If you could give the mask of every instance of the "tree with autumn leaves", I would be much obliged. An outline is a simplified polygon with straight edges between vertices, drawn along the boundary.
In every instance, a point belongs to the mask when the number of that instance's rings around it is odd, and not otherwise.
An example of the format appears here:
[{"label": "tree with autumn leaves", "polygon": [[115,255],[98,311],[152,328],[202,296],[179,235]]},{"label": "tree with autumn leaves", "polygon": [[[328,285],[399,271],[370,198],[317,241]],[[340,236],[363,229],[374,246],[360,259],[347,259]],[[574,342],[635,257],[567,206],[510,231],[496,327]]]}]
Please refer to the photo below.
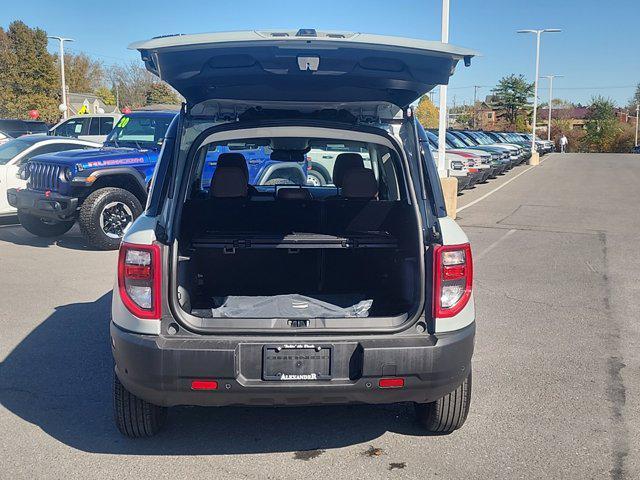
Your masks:
[{"label": "tree with autumn leaves", "polygon": [[439,116],[439,110],[430,99],[428,95],[423,95],[420,100],[415,110],[416,117],[420,123],[425,129],[434,128],[438,128]]}]

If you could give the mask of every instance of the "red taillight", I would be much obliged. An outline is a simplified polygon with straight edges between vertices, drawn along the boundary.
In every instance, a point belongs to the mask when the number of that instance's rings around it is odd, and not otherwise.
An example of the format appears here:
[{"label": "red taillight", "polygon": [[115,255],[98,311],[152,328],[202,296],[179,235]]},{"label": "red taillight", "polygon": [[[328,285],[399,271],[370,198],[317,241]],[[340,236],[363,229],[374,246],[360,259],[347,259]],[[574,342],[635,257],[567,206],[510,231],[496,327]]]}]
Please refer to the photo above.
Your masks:
[{"label": "red taillight", "polygon": [[402,388],[404,385],[404,378],[383,378],[379,380],[379,387],[382,388]]},{"label": "red taillight", "polygon": [[218,387],[218,382],[213,380],[194,380],[191,382],[191,386],[192,390],[216,390]]},{"label": "red taillight", "polygon": [[466,306],[471,296],[473,271],[472,258],[470,244],[450,245],[437,246],[434,250],[434,285],[433,314],[435,318],[448,318],[456,315]]},{"label": "red taillight", "polygon": [[118,283],[120,295],[123,303],[130,312],[138,318],[147,319],[159,319],[161,315],[161,279],[160,250],[158,245],[141,245],[125,243],[120,246],[118,265]]}]

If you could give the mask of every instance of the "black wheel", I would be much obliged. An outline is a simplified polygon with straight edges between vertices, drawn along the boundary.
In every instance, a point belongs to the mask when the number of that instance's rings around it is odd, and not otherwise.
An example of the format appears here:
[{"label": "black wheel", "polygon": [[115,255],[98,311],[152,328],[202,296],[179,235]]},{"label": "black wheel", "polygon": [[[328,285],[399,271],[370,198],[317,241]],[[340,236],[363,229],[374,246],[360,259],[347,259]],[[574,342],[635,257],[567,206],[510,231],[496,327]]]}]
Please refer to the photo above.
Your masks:
[{"label": "black wheel", "polygon": [[315,170],[310,170],[307,174],[307,184],[313,186],[317,187],[326,185],[326,180],[323,175],[319,172]]},{"label": "black wheel", "polygon": [[78,221],[81,231],[90,245],[95,248],[106,250],[117,249],[126,230],[143,211],[140,201],[130,192],[121,188],[107,187],[96,190],[87,197],[82,204]]},{"label": "black wheel", "polygon": [[158,406],[145,401],[127,391],[114,373],[114,386],[113,390],[114,410],[116,424],[119,430],[123,435],[133,438],[150,437],[158,433],[166,422],[167,412],[167,408]]},{"label": "black wheel", "polygon": [[41,218],[35,215],[29,214],[23,211],[18,210],[18,219],[22,226],[31,234],[41,237],[55,237],[63,235],[73,227],[75,221],[65,221],[57,222],[52,220]]},{"label": "black wheel", "polygon": [[463,426],[469,411],[471,401],[472,377],[471,372],[464,381],[457,389],[434,402],[428,403],[416,403],[415,408],[417,417],[421,425],[431,433],[446,434],[450,433]]}]

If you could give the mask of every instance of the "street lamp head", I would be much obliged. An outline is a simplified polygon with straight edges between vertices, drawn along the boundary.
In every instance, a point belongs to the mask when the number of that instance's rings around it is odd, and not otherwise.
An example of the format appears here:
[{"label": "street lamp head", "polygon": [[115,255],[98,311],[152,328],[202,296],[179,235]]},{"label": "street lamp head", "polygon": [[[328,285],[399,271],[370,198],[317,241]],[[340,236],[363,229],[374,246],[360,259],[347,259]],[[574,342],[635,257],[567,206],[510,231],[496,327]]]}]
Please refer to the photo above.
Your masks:
[{"label": "street lamp head", "polygon": [[536,34],[547,33],[554,33],[561,32],[561,30],[559,29],[525,29],[521,30],[517,30],[517,33],[532,33]]},{"label": "street lamp head", "polygon": [[74,39],[64,37],[56,36],[49,36],[46,38],[52,39],[59,40],[57,41],[63,42],[67,41],[68,42],[74,42]]}]

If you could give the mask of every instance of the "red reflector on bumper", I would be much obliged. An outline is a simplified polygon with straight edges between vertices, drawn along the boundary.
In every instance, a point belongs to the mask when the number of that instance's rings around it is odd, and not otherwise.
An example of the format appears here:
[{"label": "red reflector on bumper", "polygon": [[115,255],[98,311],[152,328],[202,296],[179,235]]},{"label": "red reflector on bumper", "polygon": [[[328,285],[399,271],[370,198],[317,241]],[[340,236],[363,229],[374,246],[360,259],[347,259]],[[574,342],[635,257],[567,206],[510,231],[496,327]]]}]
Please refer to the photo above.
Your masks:
[{"label": "red reflector on bumper", "polygon": [[207,380],[196,380],[192,381],[191,386],[192,390],[216,390],[218,387],[218,383],[217,381]]},{"label": "red reflector on bumper", "polygon": [[402,378],[384,378],[379,380],[379,387],[382,388],[402,388],[404,385],[404,379]]}]

